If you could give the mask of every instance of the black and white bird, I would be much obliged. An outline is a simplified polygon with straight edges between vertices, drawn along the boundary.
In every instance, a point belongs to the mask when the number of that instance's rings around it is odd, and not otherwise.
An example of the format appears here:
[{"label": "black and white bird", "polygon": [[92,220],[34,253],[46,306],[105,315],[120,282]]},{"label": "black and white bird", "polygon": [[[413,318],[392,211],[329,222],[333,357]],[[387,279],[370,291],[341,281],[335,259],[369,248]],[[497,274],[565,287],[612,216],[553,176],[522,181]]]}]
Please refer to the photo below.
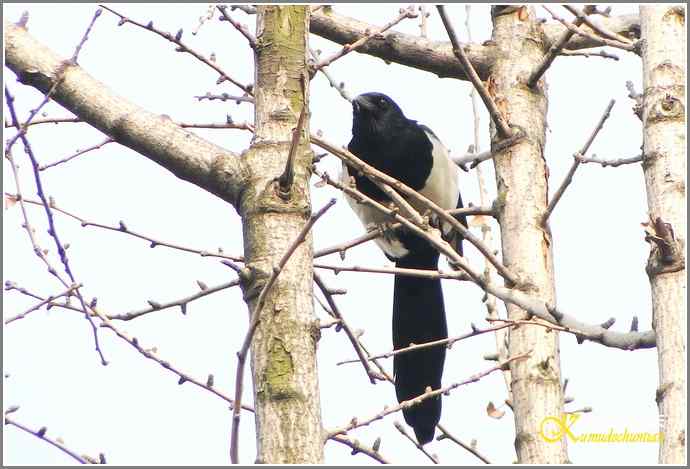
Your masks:
[{"label": "black and white bird", "polygon": [[[370,165],[416,190],[446,210],[463,206],[458,183],[458,168],[451,160],[445,147],[429,128],[405,117],[398,105],[389,97],[380,93],[364,93],[353,100],[353,136],[348,146],[348,150]],[[446,338],[448,334],[440,279],[395,275],[394,286],[392,327],[394,349]],[[427,388],[440,389],[445,357],[445,345],[394,355],[395,386],[398,403],[423,394]],[[390,260],[395,261],[398,268],[437,270],[439,254],[428,241],[401,227],[393,232],[389,229],[376,242]],[[432,440],[441,412],[441,400],[440,396],[403,410],[405,420],[414,430],[419,444],[425,444]],[[379,202],[390,203],[389,197],[364,175],[344,164],[342,176],[346,181],[354,178],[356,189]],[[391,221],[389,217],[373,208],[347,197],[349,203],[366,228],[385,227]],[[462,255],[462,238],[457,234],[453,234],[450,224],[441,224],[442,231]],[[410,198],[410,204],[423,213],[425,209]],[[465,217],[459,217],[460,221],[466,226]]]}]

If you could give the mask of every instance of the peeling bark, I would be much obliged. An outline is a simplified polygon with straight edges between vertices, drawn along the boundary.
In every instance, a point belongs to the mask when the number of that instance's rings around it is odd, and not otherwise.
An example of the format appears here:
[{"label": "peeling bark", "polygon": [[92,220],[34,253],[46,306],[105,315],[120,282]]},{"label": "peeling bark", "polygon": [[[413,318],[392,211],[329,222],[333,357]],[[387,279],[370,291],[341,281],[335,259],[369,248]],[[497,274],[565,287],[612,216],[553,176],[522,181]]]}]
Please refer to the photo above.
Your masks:
[{"label": "peeling bark", "polygon": [[643,66],[643,94],[644,158],[643,163],[650,221],[647,231],[651,247],[647,270],[651,286],[653,310],[653,325],[656,331],[659,369],[659,385],[656,398],[660,416],[660,429],[664,434],[659,453],[659,464],[685,464],[686,386],[685,370],[686,344],[686,322],[685,247],[687,224],[684,206],[685,198],[686,154],[685,101],[686,47],[684,26],[686,9],[681,6],[655,5],[640,7],[642,36],[645,42],[642,50]]},{"label": "peeling bark", "polygon": [[[496,45],[498,57],[488,81],[490,90],[499,109],[510,124],[522,127],[527,133],[526,139],[497,155],[494,159],[497,183],[497,205],[504,264],[521,278],[521,284],[517,288],[550,304],[555,304],[554,276],[551,233],[540,222],[547,206],[548,182],[543,151],[545,139],[546,114],[548,102],[542,77],[533,90],[527,86],[526,81],[548,48],[533,8],[525,6],[507,12],[492,8],[494,26],[493,41]],[[511,363],[513,407],[516,431],[515,446],[519,464],[546,463],[559,464],[567,462],[566,440],[547,442],[538,435],[542,424],[546,417],[560,417],[563,408],[558,334],[539,328],[518,328],[510,331],[509,355],[513,356],[532,351],[530,358]],[[527,319],[528,313],[513,304],[507,304],[509,319]]]},{"label": "peeling bark", "polygon": [[[242,285],[250,312],[255,309],[258,294],[271,274],[273,268],[300,232],[311,214],[308,186],[312,157],[308,144],[308,125],[303,125],[302,140],[294,160],[294,182],[288,198],[281,196],[277,179],[283,172],[288,156],[292,134],[303,106],[307,106],[308,82],[306,59],[309,12],[305,6],[266,6],[258,6],[255,93],[255,136],[249,149],[241,156],[249,171],[248,184],[242,195],[240,209],[243,225],[246,264],[251,272],[251,280]],[[312,296],[312,269],[306,267],[312,264],[312,241],[309,233],[307,240],[299,246],[286,265],[270,291],[261,312],[261,319],[252,342],[251,361],[254,389],[257,432],[257,462],[275,464],[323,463],[323,443],[316,357],[316,346],[319,335],[318,322],[314,314]]]}]

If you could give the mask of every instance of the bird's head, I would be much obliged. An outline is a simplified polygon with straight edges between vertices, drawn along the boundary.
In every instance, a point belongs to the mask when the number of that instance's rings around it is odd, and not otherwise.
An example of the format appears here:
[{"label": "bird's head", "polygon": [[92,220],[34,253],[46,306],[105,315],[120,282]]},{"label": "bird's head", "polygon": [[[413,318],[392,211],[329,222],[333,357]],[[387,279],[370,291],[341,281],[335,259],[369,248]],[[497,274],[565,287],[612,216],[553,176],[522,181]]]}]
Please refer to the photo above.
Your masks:
[{"label": "bird's head", "polygon": [[352,101],[353,111],[353,126],[352,128],[353,136],[368,139],[383,139],[387,135],[391,135],[396,128],[407,121],[399,106],[389,97],[381,93],[372,92],[362,94],[358,96]]}]

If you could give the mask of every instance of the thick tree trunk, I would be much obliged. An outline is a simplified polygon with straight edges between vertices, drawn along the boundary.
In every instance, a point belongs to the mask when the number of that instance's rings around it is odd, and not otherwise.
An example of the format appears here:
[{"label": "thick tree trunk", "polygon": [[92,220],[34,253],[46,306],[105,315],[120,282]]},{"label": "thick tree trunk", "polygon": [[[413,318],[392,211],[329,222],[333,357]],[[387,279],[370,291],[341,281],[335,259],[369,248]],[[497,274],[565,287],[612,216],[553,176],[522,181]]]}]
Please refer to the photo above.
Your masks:
[{"label": "thick tree trunk", "polygon": [[[252,273],[251,280],[243,285],[246,300],[252,312],[255,308],[259,293],[279,261],[299,234],[311,214],[308,186],[312,157],[307,141],[308,125],[303,126],[302,139],[294,164],[294,183],[289,197],[280,196],[277,179],[285,169],[292,134],[303,106],[307,106],[308,82],[306,58],[309,11],[305,6],[266,6],[258,6],[255,92],[255,136],[251,146],[242,156],[250,173],[249,182],[243,193],[240,207],[243,223],[245,258]],[[253,339],[251,354],[257,429],[257,462],[274,464],[319,463],[323,462],[323,443],[316,357],[316,344],[319,337],[318,324],[314,315],[312,297],[312,240],[309,234],[307,240],[298,247],[273,285],[260,312],[261,319]]]},{"label": "thick tree trunk", "polygon": [[656,5],[640,7],[641,32],[645,43],[643,50],[643,75],[644,97],[643,115],[644,133],[644,170],[650,218],[649,234],[652,248],[647,266],[651,287],[654,318],[653,324],[656,331],[659,369],[659,385],[657,399],[660,417],[660,431],[664,432],[664,438],[660,446],[659,464],[685,464],[686,389],[685,368],[686,347],[685,270],[684,246],[686,239],[685,185],[686,165],[685,97],[686,51],[684,23],[685,19],[685,6]]},{"label": "thick tree trunk", "polygon": [[[547,101],[543,80],[532,90],[524,83],[544,55],[545,47],[542,33],[533,8],[525,6],[507,13],[504,7],[492,7],[493,26],[493,40],[499,52],[488,81],[489,89],[499,109],[508,122],[523,128],[527,134],[526,140],[494,156],[497,185],[498,218],[501,231],[503,262],[513,272],[519,273],[522,284],[517,288],[554,305],[555,299],[551,233],[540,222],[547,206],[548,186],[545,161],[543,155]],[[542,423],[546,417],[560,417],[563,408],[558,335],[538,327],[520,327],[510,331],[509,355],[514,356],[532,351],[530,359],[511,362],[513,408],[516,430],[515,446],[519,463],[563,463],[567,461],[566,441],[546,442],[539,434]],[[527,313],[514,305],[507,304],[509,319],[526,319]]]}]

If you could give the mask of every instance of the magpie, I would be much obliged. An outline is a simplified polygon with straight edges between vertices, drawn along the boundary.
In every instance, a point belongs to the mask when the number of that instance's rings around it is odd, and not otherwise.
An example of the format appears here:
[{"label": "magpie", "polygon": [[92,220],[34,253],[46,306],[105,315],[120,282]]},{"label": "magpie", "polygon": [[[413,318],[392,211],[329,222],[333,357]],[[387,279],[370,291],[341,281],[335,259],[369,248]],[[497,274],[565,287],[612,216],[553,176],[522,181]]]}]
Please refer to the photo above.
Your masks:
[{"label": "magpie", "polygon": [[[416,190],[446,210],[463,206],[458,183],[458,168],[451,160],[446,149],[435,134],[427,127],[405,117],[399,106],[387,95],[372,92],[359,95],[352,101],[353,111],[352,137],[347,149],[370,165]],[[392,326],[394,349],[406,348],[412,343],[418,344],[448,338],[441,280],[395,275],[394,284]],[[402,227],[395,230],[388,228],[390,218],[372,207],[359,203],[346,195],[349,204],[367,229],[384,227],[384,236],[376,239],[378,245],[389,259],[399,268],[437,270],[439,253],[427,240]],[[394,356],[394,375],[396,394],[399,403],[420,395],[428,388],[440,389],[445,356],[445,345],[400,354]],[[413,428],[420,445],[432,441],[441,413],[441,398],[439,396],[403,410],[405,421]],[[377,201],[386,204],[390,202],[390,198],[362,173],[344,163],[341,177],[346,181],[354,180],[357,190]],[[462,256],[462,239],[458,233],[454,233],[450,224],[442,223],[440,227],[444,235]],[[409,203],[423,214],[423,207],[410,198]],[[467,227],[465,216],[461,216],[457,219]]]}]

